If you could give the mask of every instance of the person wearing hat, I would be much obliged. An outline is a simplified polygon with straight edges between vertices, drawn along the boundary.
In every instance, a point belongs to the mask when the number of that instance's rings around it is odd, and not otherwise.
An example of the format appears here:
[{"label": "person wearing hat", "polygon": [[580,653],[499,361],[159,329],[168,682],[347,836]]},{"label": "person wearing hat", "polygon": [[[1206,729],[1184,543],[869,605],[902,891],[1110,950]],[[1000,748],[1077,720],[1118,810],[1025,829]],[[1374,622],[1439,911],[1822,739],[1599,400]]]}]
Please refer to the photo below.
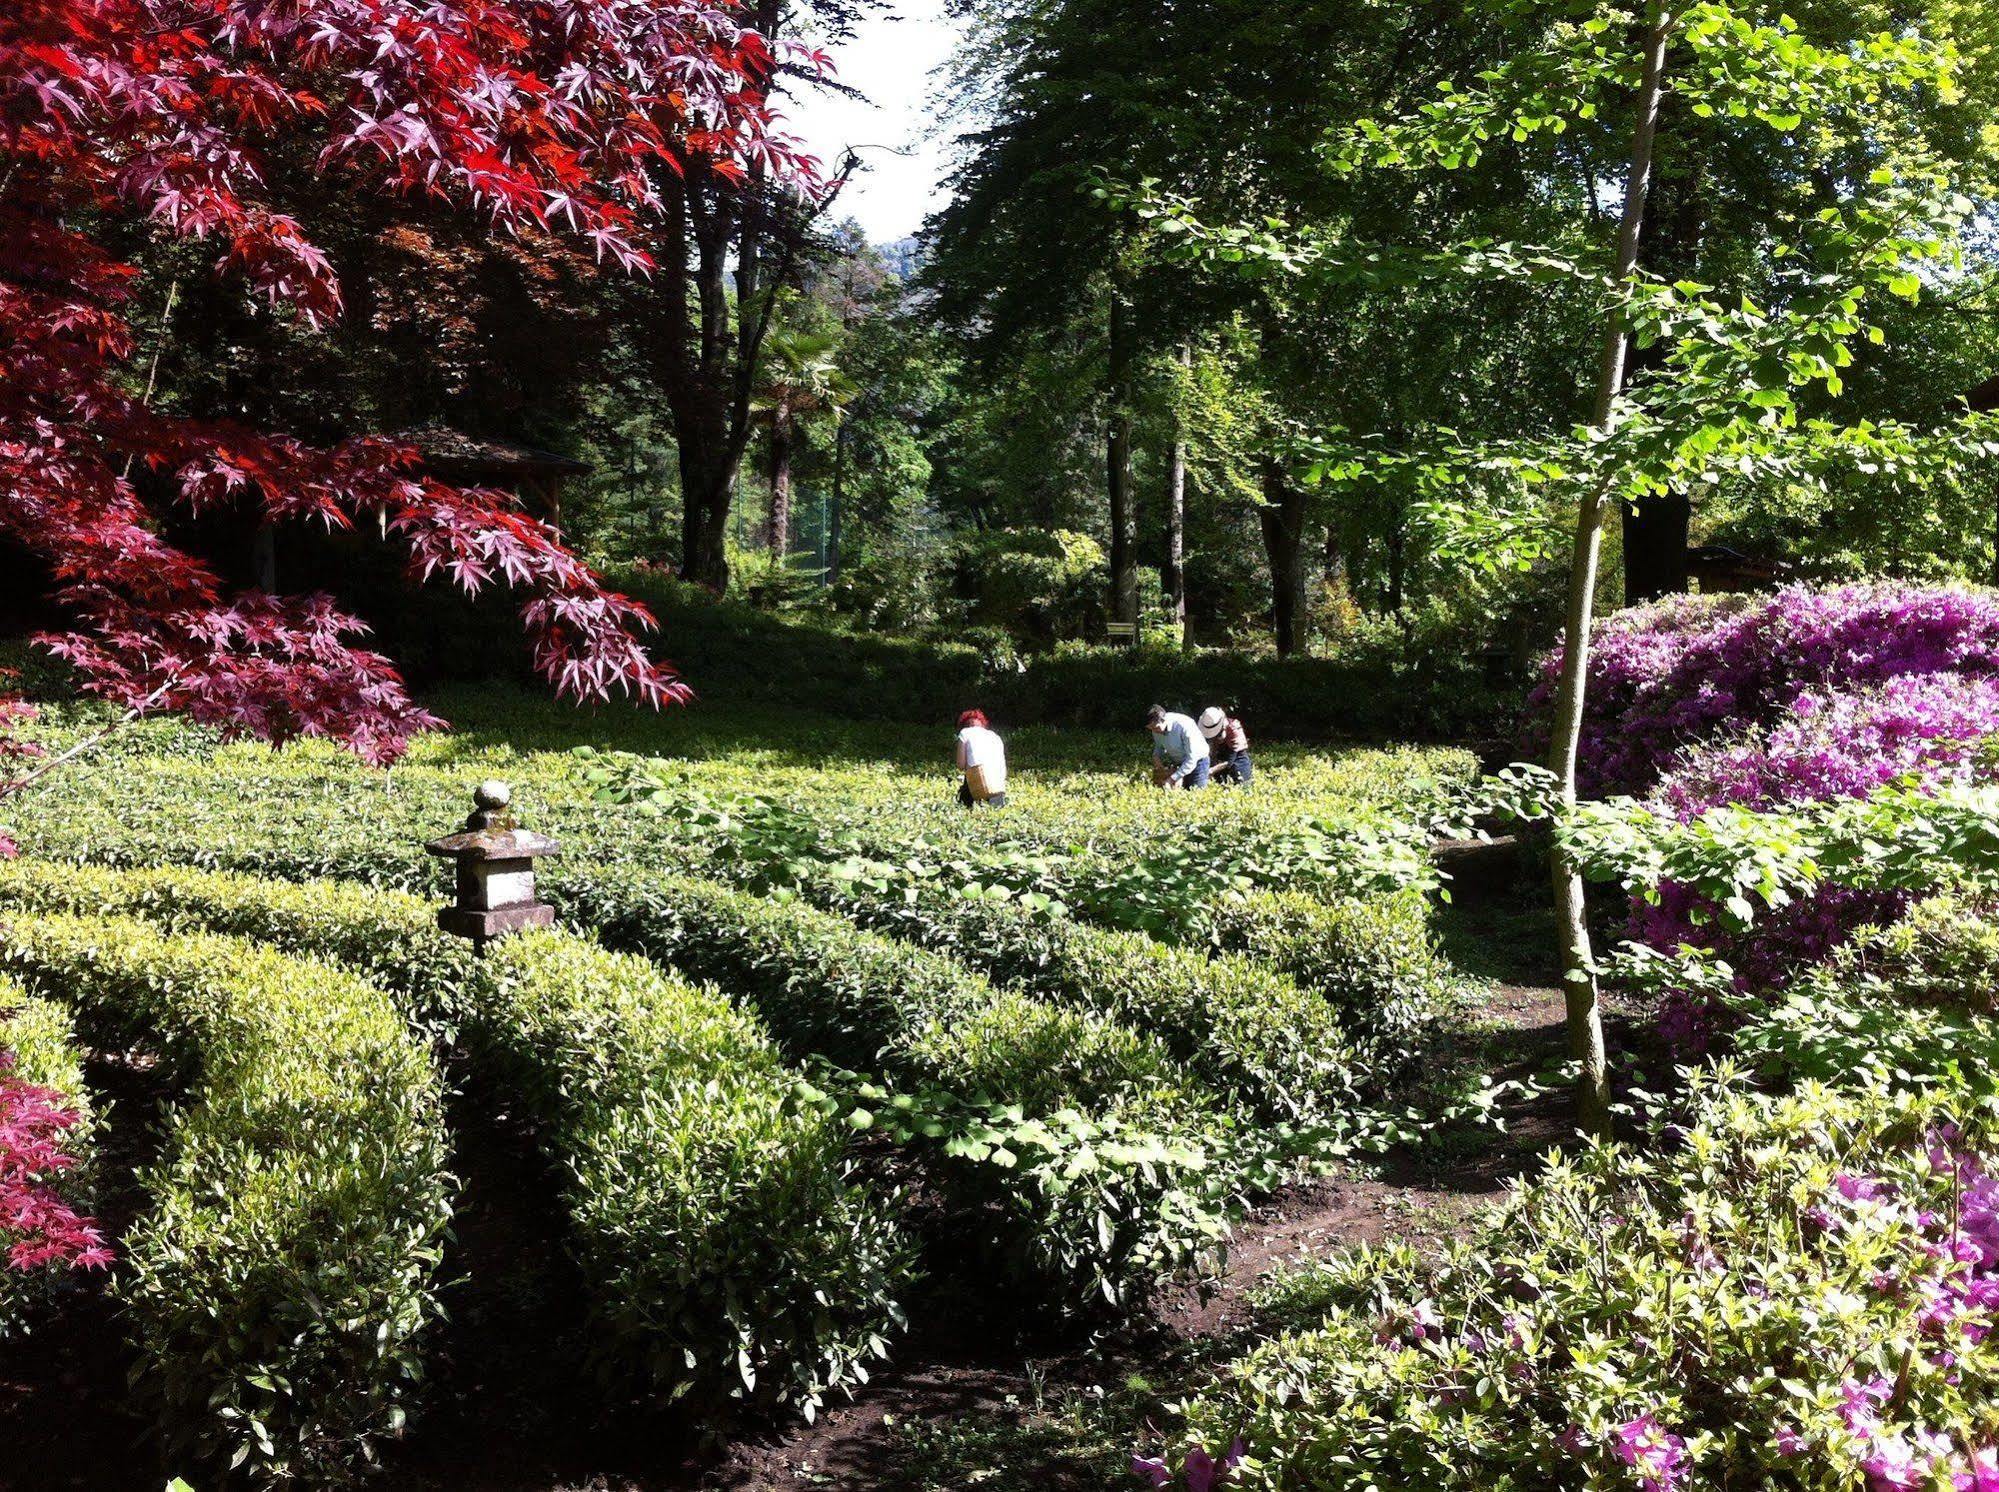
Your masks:
[{"label": "person wearing hat", "polygon": [[1252,782],[1253,767],[1245,728],[1239,719],[1230,715],[1220,707],[1209,707],[1199,716],[1198,725],[1212,752],[1223,760],[1213,771],[1213,779],[1217,782],[1246,787]]},{"label": "person wearing hat", "polygon": [[1163,706],[1153,705],[1147,713],[1147,728],[1153,738],[1153,776],[1156,785],[1165,788],[1200,789],[1208,784],[1210,768],[1210,748],[1194,720],[1184,714],[1166,711]]},{"label": "person wearing hat", "polygon": [[1007,769],[1003,739],[990,728],[987,717],[979,709],[970,709],[958,716],[957,764],[963,776],[958,795],[961,803],[968,808],[981,805],[1003,808],[1006,803]]}]

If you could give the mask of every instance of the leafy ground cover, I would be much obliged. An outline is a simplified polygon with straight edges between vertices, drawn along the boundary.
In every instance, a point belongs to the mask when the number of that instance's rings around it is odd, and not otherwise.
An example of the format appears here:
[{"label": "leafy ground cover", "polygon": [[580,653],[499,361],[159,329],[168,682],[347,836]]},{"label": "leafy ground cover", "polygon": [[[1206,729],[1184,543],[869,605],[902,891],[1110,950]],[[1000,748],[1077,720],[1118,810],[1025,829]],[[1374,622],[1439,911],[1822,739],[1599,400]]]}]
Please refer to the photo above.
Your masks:
[{"label": "leafy ground cover", "polygon": [[[54,782],[23,826],[28,858],[0,872],[0,899],[23,927],[63,929],[79,915],[137,938],[245,937],[368,982],[414,1040],[517,1117],[562,1221],[553,1241],[580,1308],[563,1355],[604,1375],[613,1402],[667,1405],[689,1433],[835,1405],[925,1333],[908,1302],[1008,1281],[999,1331],[1110,1328],[1216,1270],[1227,1234],[1298,1165],[1348,1153],[1400,1121],[1356,1110],[1462,989],[1428,928],[1424,837],[1473,770],[1465,753],[1423,748],[1265,751],[1255,794],[1161,795],[1143,785],[1143,736],[1015,735],[1017,800],[1006,814],[967,815],[952,801],[941,750],[922,733],[756,711],[566,715],[485,689],[438,701],[470,729],[424,740],[392,774],[376,774],[306,742],[272,753],[178,726],[140,726],[85,772]],[[443,871],[420,847],[461,815],[475,781],[507,777],[524,818],[565,840],[544,881],[569,925],[604,941],[523,936],[474,961],[428,926]],[[96,725],[90,707],[55,707],[36,726],[58,748]],[[82,975],[53,963],[35,976],[62,996]],[[289,1455],[285,1430],[266,1424],[269,1456]]]},{"label": "leafy ground cover", "polygon": [[[811,764],[813,722],[722,716],[689,734],[513,728],[505,697],[487,692],[490,739],[424,742],[386,779],[307,746],[273,754],[152,727],[116,759],[51,793],[27,862],[0,873],[0,902],[53,924],[78,907],[138,915],[145,925],[260,937],[368,980],[483,1100],[452,1120],[482,1212],[465,1271],[476,1336],[438,1335],[440,1424],[392,1453],[418,1486],[577,1487],[616,1465],[629,1487],[1101,1487],[1129,1476],[1286,1490],[1550,1476],[1557,1485],[1672,1489],[1738,1477],[1881,1489],[1978,1484],[1994,1449],[1984,1345],[1998,1299],[1982,1230],[1993,1168],[1989,935],[1974,934],[1996,888],[1983,755],[1952,749],[1961,780],[1891,778],[1822,800],[1751,794],[1691,816],[1631,799],[1585,806],[1555,830],[1627,898],[1688,886],[1753,937],[1766,909],[1831,886],[1889,891],[1913,913],[1762,983],[1701,952],[1656,949],[1615,966],[1643,1000],[1692,991],[1724,1017],[1726,1065],[1678,1073],[1621,1006],[1622,1142],[1572,1148],[1552,1081],[1565,1051],[1545,914],[1506,902],[1439,901],[1426,840],[1465,807],[1469,757],[1403,748],[1272,759],[1254,795],[1156,795],[1137,781],[1143,742],[1083,740],[1059,767],[1053,739],[1007,813],[963,814],[921,735],[836,726],[853,759]],[[566,842],[545,878],[569,935],[518,939],[473,964],[426,926],[442,877],[419,843],[452,824],[473,780],[512,779],[525,817]],[[508,1346],[507,1301],[568,1303],[551,1361],[600,1367],[622,1412],[590,1443],[522,1427],[511,1472],[472,1448],[496,1387],[473,1359],[537,1368]],[[1731,795],[1743,761],[1796,762],[1784,708],[1751,737],[1690,741],[1683,778]],[[1884,741],[1942,740],[1894,724],[1908,700],[1859,690]],[[561,1202],[553,1231],[503,1221],[539,1190]],[[481,1174],[495,1148],[533,1162],[502,1186]],[[1522,1184],[1498,1213],[1472,1215],[1509,1175]],[[1439,1114],[1504,1120],[1514,1133],[1434,1123]],[[741,731],[777,743],[771,755],[731,754]]]}]

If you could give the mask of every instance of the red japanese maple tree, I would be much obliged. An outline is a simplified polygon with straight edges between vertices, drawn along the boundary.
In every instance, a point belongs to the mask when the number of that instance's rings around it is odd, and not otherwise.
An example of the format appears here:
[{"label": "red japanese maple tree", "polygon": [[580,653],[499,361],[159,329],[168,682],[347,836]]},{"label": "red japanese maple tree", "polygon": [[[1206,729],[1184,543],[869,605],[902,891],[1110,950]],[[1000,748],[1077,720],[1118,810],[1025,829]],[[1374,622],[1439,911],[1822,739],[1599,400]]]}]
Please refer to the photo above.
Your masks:
[{"label": "red japanese maple tree", "polygon": [[36,553],[53,573],[72,626],[38,640],[74,665],[88,689],[133,711],[176,710],[240,735],[334,737],[378,764],[399,756],[412,733],[439,723],[411,700],[387,659],[355,643],[365,628],[327,597],[228,593],[210,567],[166,541],[147,502],[249,505],[270,519],[346,527],[365,516],[407,549],[413,579],[446,578],[470,593],[498,581],[517,589],[537,668],[562,695],[588,701],[623,691],[655,706],[687,697],[685,684],[638,641],[653,621],[640,605],[612,592],[508,496],[448,487],[418,474],[412,453],[375,438],[319,449],[268,431],[163,417],[135,392],[126,306],[136,272],[104,247],[105,228],[121,216],[215,244],[217,267],[280,314],[323,325],[341,315],[341,290],[329,261],[270,197],[264,166],[281,149],[363,189],[441,200],[483,216],[495,231],[572,234],[603,263],[641,274],[654,171],[683,169],[688,158],[817,190],[816,167],[773,127],[764,87],[779,59],[718,0],[7,0],[0,4],[0,534]]}]

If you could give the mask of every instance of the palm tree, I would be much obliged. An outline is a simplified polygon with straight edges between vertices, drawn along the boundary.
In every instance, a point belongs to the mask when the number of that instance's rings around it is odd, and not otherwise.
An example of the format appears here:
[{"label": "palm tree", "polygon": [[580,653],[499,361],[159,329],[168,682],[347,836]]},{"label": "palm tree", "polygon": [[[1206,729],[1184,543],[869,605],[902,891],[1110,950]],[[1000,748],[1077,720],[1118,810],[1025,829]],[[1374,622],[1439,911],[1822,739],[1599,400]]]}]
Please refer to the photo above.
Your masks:
[{"label": "palm tree", "polygon": [[836,414],[859,393],[858,387],[837,366],[833,358],[838,339],[835,333],[775,330],[768,337],[769,358],[756,404],[769,424],[769,470],[770,502],[766,533],[767,549],[780,565],[789,552],[791,540],[791,472],[793,443],[800,424],[828,411]]}]

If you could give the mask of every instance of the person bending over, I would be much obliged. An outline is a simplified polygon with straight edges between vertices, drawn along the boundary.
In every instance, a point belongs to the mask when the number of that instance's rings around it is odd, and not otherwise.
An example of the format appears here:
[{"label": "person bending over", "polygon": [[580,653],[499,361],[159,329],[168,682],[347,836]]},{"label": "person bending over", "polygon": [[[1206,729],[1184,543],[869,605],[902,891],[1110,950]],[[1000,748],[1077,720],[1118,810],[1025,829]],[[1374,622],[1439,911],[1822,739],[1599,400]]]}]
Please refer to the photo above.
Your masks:
[{"label": "person bending over", "polygon": [[1213,768],[1212,777],[1215,782],[1246,787],[1250,785],[1253,775],[1253,766],[1245,728],[1240,720],[1219,707],[1211,707],[1203,711],[1198,721],[1199,727],[1219,763]]},{"label": "person bending over", "polygon": [[962,777],[958,795],[960,803],[969,808],[981,805],[999,807],[1006,804],[1007,768],[1003,739],[990,727],[986,715],[976,708],[959,715],[956,758]]},{"label": "person bending over", "polygon": [[1153,776],[1155,785],[1165,788],[1198,789],[1207,786],[1210,769],[1210,749],[1195,721],[1184,714],[1166,711],[1161,705],[1153,705],[1147,713],[1146,726],[1153,739]]}]

